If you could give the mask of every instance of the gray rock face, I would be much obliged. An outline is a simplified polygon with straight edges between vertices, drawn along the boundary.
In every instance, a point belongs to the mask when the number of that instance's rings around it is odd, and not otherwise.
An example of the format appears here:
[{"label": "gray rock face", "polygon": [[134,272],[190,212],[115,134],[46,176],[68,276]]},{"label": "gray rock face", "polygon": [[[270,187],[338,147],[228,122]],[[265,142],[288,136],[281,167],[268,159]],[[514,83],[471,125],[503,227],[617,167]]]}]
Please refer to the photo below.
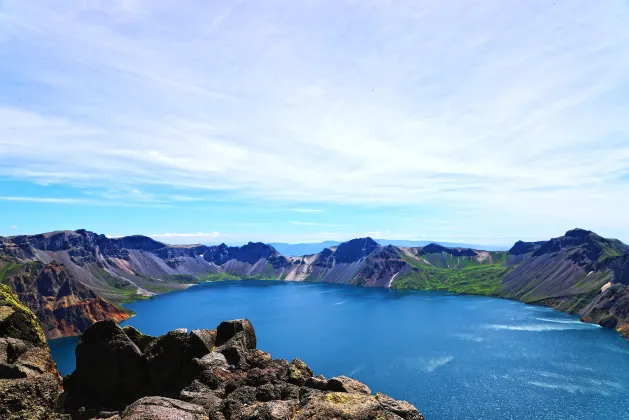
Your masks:
[{"label": "gray rock face", "polygon": [[[213,419],[223,420],[335,419],[395,419],[422,420],[421,414],[409,403],[395,400],[382,394],[372,396],[368,387],[360,382],[344,376],[327,380],[320,375],[316,376],[303,360],[295,359],[290,363],[286,360],[274,359],[268,354],[255,348],[256,338],[254,328],[247,319],[222,322],[216,330],[185,331],[175,330],[153,340],[142,353],[118,326],[96,324],[88,329],[81,340],[82,347],[80,352],[84,361],[89,359],[88,349],[97,357],[103,357],[103,351],[110,353],[107,363],[127,363],[132,359],[136,365],[131,371],[141,373],[132,376],[141,380],[135,387],[128,387],[129,378],[123,377],[113,368],[109,377],[103,378],[91,387],[78,387],[79,378],[96,378],[94,368],[77,361],[77,370],[68,380],[68,392],[66,408],[73,413],[99,413],[105,408],[118,410],[117,419]],[[102,395],[116,387],[120,390],[127,389],[131,395],[116,394],[116,401]],[[98,375],[106,375],[105,369],[98,368]],[[94,349],[98,345],[107,350]],[[138,332],[129,330],[136,337]],[[95,358],[92,364],[99,364]]]}]

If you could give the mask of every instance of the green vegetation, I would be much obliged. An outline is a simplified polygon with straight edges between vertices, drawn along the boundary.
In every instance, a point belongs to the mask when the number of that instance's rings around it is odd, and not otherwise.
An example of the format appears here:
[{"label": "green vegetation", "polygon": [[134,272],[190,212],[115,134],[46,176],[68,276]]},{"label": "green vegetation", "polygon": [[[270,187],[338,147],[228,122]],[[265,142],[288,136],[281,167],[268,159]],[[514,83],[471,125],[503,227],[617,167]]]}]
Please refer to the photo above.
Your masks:
[{"label": "green vegetation", "polygon": [[185,284],[197,284],[202,281],[198,276],[194,276],[189,274],[177,274],[173,275],[165,276],[164,281],[168,283]]},{"label": "green vegetation", "polygon": [[408,289],[442,291],[446,291],[467,294],[474,294],[492,296],[501,296],[501,281],[511,270],[511,268],[495,264],[458,269],[447,269],[424,266],[420,268],[415,267],[409,272],[396,278],[390,286],[394,289]]},{"label": "green vegetation", "polygon": [[201,276],[200,279],[201,282],[221,281],[228,280],[238,280],[243,279],[243,276],[238,276],[233,274],[227,273],[211,273],[204,276]]},{"label": "green vegetation", "polygon": [[[16,338],[22,338],[27,340],[38,346],[46,346],[46,340],[42,331],[38,320],[34,314],[20,301],[8,285],[0,284],[0,314],[1,320],[4,324],[5,333]],[[8,317],[16,312],[20,313],[19,316]]]}]

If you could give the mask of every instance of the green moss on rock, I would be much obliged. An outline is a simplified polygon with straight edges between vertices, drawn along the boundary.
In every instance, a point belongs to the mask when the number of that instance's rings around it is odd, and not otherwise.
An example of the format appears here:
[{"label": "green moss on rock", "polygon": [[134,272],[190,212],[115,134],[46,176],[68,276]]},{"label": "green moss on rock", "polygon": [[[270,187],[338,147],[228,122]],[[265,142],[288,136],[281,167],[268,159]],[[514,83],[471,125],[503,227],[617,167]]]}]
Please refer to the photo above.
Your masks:
[{"label": "green moss on rock", "polygon": [[36,346],[41,347],[47,346],[45,337],[40,327],[39,321],[31,311],[19,301],[10,288],[6,285],[0,285],[0,336],[16,338],[29,342]]}]

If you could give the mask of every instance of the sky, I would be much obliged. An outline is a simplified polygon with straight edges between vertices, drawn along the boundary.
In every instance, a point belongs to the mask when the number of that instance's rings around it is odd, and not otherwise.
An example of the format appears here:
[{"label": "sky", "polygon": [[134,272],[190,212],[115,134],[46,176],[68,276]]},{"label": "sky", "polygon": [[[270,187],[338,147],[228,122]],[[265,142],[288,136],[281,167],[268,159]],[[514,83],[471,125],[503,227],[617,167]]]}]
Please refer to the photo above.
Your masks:
[{"label": "sky", "polygon": [[313,242],[363,237],[502,244],[559,236],[577,226],[629,242],[629,1],[625,0],[532,0],[524,2],[497,0],[336,0],[220,1],[198,0],[0,0],[0,236],[83,228],[112,236],[144,234],[169,243]]}]

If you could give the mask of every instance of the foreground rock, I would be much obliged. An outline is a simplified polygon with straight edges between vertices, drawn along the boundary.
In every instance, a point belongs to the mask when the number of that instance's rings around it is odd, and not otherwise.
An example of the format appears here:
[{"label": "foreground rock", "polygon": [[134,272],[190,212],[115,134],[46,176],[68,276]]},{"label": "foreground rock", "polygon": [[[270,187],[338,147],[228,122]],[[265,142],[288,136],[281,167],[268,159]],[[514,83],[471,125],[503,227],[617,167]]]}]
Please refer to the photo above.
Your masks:
[{"label": "foreground rock", "polygon": [[51,357],[49,349],[37,319],[31,311],[20,303],[7,285],[0,285],[0,419],[50,419],[65,418],[66,416],[55,413],[58,398],[61,391],[60,380],[56,367]]},{"label": "foreground rock", "polygon": [[344,376],[328,379],[314,373],[303,361],[296,359],[291,362],[272,358],[269,354],[256,349],[255,329],[247,319],[222,322],[215,330],[197,330],[189,332],[184,329],[175,330],[156,338],[148,338],[134,329],[122,329],[113,321],[98,322],[86,330],[77,347],[77,370],[63,380],[66,390],[65,409],[77,418],[146,419],[214,419],[223,420],[268,419],[392,419],[418,420],[424,418],[413,405],[380,394],[372,395],[370,389],[360,382]]}]

